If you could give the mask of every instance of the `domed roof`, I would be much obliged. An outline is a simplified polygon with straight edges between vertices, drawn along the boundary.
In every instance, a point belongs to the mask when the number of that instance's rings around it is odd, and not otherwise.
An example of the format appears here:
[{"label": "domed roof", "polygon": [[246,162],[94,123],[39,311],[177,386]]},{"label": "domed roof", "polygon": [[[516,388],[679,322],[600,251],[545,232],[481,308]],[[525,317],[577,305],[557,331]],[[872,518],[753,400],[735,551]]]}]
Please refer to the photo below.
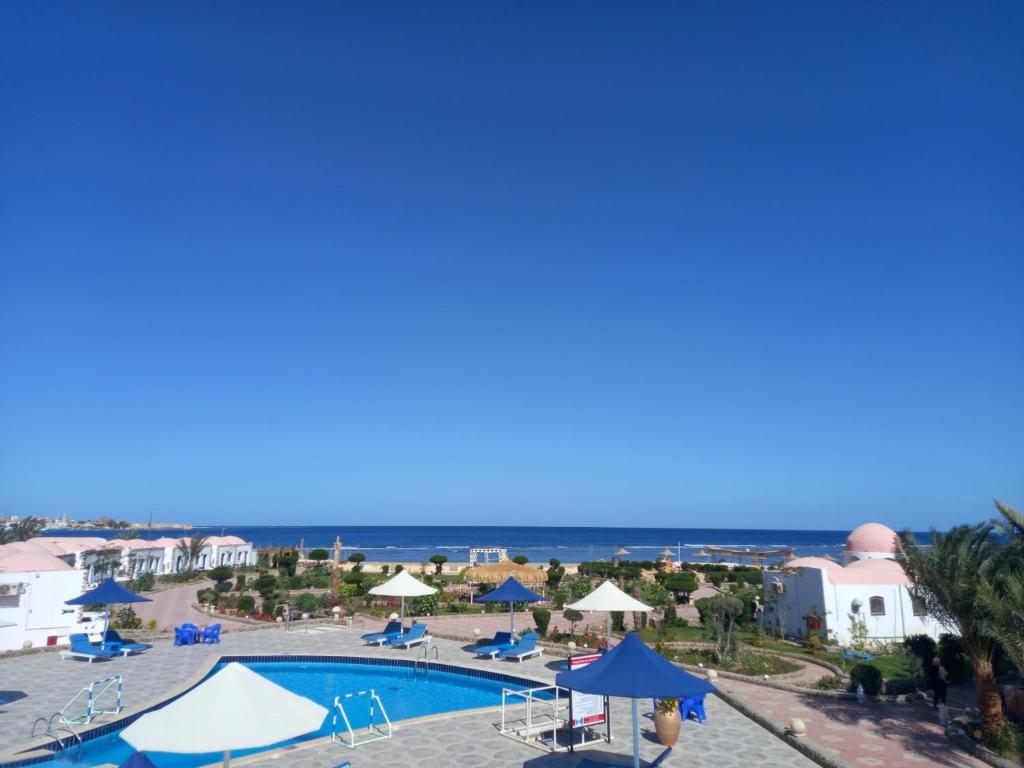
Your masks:
[{"label": "domed roof", "polygon": [[812,568],[826,570],[840,569],[841,567],[837,562],[823,558],[810,556],[812,557],[802,557],[794,559],[785,563],[785,568]]},{"label": "domed roof", "polygon": [[887,526],[879,523],[871,522],[857,527],[848,536],[845,543],[845,551],[852,552],[893,553],[896,548],[896,532]]},{"label": "domed roof", "polygon": [[853,562],[835,571],[829,572],[829,577],[832,582],[838,584],[895,585],[909,585],[910,581],[903,569],[898,562],[888,559],[866,559]]}]

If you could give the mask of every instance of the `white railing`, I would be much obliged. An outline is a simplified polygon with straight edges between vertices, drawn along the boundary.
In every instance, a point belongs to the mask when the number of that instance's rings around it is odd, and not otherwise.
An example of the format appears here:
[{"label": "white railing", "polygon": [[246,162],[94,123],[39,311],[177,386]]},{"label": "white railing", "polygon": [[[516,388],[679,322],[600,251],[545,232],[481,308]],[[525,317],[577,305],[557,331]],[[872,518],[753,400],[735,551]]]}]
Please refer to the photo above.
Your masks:
[{"label": "white railing", "polygon": [[[392,725],[380,698],[373,689],[349,693],[334,699],[332,725],[332,742],[339,743],[351,748],[376,741],[390,739],[392,735]],[[350,699],[357,699],[365,696],[369,702],[369,719],[364,738],[358,738],[345,709],[344,702]],[[347,735],[347,741],[344,734],[339,735],[338,728],[338,717],[340,713]],[[378,709],[382,722],[375,724],[373,720]]]},{"label": "white railing", "polygon": [[[560,714],[568,709],[568,690],[555,685],[549,685],[534,688],[518,690],[503,688],[500,734],[522,741],[526,744],[554,752],[568,748],[558,746],[557,731],[568,721]],[[520,716],[510,711],[510,707],[521,707],[525,705],[525,716]]]}]

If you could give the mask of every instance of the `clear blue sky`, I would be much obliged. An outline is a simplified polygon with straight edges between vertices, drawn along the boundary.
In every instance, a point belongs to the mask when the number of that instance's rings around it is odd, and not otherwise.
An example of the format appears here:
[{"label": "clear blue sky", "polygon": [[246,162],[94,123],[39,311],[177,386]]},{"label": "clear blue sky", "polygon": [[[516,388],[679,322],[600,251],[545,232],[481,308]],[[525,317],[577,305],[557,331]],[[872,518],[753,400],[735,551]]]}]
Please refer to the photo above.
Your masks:
[{"label": "clear blue sky", "polygon": [[52,3],[0,3],[0,511],[21,514],[113,515],[220,523],[505,523],[847,528],[868,519],[917,528],[989,517],[993,496],[1024,508],[1024,45],[1024,5],[1018,2],[754,3]]}]

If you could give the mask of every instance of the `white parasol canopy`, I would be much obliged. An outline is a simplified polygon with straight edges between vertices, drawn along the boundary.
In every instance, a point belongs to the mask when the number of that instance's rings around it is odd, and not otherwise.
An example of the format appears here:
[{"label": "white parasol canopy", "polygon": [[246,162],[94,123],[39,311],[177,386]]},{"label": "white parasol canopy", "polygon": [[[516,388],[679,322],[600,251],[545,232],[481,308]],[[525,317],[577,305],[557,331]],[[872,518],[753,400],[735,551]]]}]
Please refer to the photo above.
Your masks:
[{"label": "white parasol canopy", "polygon": [[121,732],[121,737],[138,751],[196,754],[224,752],[224,766],[230,766],[230,753],[235,750],[263,747],[319,730],[329,711],[307,698],[287,690],[234,661],[210,678],[168,705],[142,716]]},{"label": "white parasol canopy", "polygon": [[17,624],[13,622],[3,621],[5,620],[0,620],[0,629],[5,628],[17,626]]},{"label": "white parasol canopy", "polygon": [[408,571],[403,570],[384,583],[370,589],[369,594],[394,597],[401,597],[401,617],[404,618],[404,602],[406,597],[419,597],[431,595],[437,593],[437,589],[430,587],[411,576]]},{"label": "white parasol canopy", "polygon": [[612,581],[606,580],[592,592],[580,600],[565,607],[581,611],[609,612],[607,636],[610,646],[611,636],[611,611],[633,612],[637,611],[646,612],[653,609],[650,607],[620,590]]}]

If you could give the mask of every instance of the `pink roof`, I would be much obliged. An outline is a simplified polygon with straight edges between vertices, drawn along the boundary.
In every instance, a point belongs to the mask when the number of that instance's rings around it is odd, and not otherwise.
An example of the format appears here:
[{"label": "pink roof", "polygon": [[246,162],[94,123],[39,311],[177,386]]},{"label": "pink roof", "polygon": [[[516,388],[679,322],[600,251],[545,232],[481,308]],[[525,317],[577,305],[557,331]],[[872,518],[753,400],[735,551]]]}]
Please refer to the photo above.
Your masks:
[{"label": "pink roof", "polygon": [[168,537],[162,537],[155,540],[153,544],[160,547],[169,547],[176,548],[179,540]]},{"label": "pink roof", "polygon": [[65,571],[74,570],[71,566],[56,557],[41,550],[32,551],[28,548],[13,547],[9,545],[2,545],[0,549],[0,572]]},{"label": "pink roof", "polygon": [[238,546],[248,544],[244,540],[236,536],[230,535],[220,537],[216,536],[212,536],[208,538],[209,543],[218,545],[219,546]]},{"label": "pink roof", "polygon": [[895,551],[897,534],[889,527],[879,523],[872,522],[856,527],[846,539],[845,548],[847,552],[863,552],[890,553]]},{"label": "pink roof", "polygon": [[837,562],[819,557],[800,557],[785,563],[785,568],[811,568],[829,571],[836,569],[841,569],[841,567]]},{"label": "pink roof", "polygon": [[854,562],[836,570],[829,571],[828,576],[831,582],[835,584],[894,585],[907,585],[911,583],[903,569],[896,561],[888,559],[867,559]]}]

